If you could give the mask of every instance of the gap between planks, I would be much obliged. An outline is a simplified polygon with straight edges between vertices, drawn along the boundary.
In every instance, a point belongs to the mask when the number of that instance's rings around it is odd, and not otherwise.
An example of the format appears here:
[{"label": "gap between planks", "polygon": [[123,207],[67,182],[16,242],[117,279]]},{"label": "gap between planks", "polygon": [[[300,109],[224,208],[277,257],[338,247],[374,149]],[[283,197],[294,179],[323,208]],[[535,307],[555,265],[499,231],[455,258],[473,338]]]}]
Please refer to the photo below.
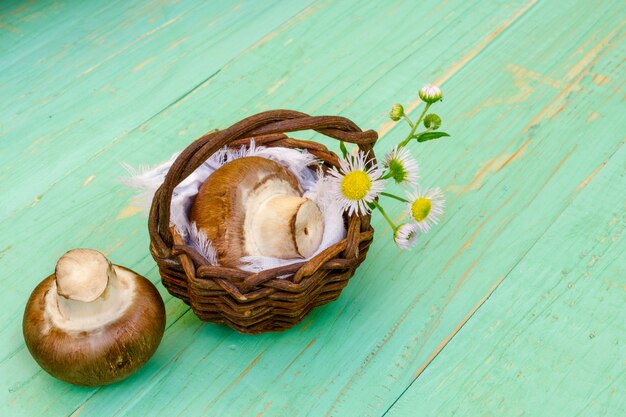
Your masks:
[{"label": "gap between planks", "polygon": [[517,266],[517,264],[506,274],[501,276],[492,286],[487,292],[452,331],[449,335],[445,337],[442,341],[419,368],[414,375],[413,379],[394,401],[390,405],[381,416],[382,417],[386,416],[388,412],[392,409],[397,402],[412,385],[423,372],[441,352],[445,347],[456,335],[460,330],[478,310],[490,297],[513,269]]},{"label": "gap between planks", "polygon": [[[415,373],[412,380],[407,386],[385,411],[380,417],[385,417],[388,413],[410,388],[426,369],[470,319],[491,296],[504,280],[508,276],[512,273],[527,255],[551,228],[572,203],[570,203],[560,212],[523,255],[508,272],[499,278],[483,297],[470,311],[452,331],[437,347]],[[575,191],[579,192],[588,185],[596,174],[601,171],[608,162],[618,151],[626,141],[622,141],[622,144],[597,168],[594,171],[590,176],[577,186]]]}]

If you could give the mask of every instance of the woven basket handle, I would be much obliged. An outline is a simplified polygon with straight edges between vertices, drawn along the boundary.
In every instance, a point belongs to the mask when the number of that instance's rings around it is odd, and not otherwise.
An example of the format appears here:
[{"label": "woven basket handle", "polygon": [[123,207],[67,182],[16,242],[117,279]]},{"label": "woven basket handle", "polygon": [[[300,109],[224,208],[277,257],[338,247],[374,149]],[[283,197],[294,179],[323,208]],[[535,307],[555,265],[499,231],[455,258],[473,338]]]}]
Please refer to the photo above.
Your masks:
[{"label": "woven basket handle", "polygon": [[180,154],[171,167],[163,183],[155,194],[151,210],[149,225],[152,236],[158,237],[155,243],[159,252],[164,256],[168,256],[172,242],[172,236],[169,228],[170,216],[170,204],[172,195],[175,188],[215,152],[234,141],[257,136],[306,130],[314,130],[329,137],[351,143],[357,144],[362,151],[370,152],[379,135],[373,130],[363,131],[349,119],[337,116],[310,116],[304,113],[288,110],[273,110],[254,115],[244,119],[223,130],[205,134],[190,145]]}]

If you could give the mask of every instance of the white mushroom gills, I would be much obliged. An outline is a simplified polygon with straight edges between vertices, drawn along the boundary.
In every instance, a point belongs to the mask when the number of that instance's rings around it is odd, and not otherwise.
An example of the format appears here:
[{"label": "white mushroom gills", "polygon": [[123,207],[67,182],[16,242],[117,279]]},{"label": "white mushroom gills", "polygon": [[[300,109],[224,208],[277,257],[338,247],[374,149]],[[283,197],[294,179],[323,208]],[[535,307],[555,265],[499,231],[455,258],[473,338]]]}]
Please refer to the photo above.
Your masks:
[{"label": "white mushroom gills", "polygon": [[56,326],[67,331],[87,331],[101,326],[122,316],[130,304],[134,293],[134,283],[130,275],[121,270],[117,270],[102,253],[91,249],[74,249],[62,256],[57,263],[56,270],[56,279],[46,297],[46,314]]}]

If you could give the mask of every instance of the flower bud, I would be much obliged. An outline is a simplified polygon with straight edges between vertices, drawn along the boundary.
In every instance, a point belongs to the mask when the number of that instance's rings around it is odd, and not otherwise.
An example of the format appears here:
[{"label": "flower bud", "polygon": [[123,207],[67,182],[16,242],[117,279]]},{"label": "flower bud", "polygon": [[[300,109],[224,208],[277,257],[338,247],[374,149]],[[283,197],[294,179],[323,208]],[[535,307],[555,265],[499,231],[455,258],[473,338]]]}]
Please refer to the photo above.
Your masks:
[{"label": "flower bud", "polygon": [[419,96],[424,102],[429,103],[433,103],[442,99],[442,92],[439,87],[431,84],[428,84],[419,90]]},{"label": "flower bud", "polygon": [[393,121],[399,121],[404,115],[404,109],[402,105],[400,104],[394,104],[391,109],[389,116]]},{"label": "flower bud", "polygon": [[426,115],[423,122],[424,126],[428,129],[432,128],[432,130],[434,130],[438,129],[441,125],[441,118],[436,114],[433,113]]}]

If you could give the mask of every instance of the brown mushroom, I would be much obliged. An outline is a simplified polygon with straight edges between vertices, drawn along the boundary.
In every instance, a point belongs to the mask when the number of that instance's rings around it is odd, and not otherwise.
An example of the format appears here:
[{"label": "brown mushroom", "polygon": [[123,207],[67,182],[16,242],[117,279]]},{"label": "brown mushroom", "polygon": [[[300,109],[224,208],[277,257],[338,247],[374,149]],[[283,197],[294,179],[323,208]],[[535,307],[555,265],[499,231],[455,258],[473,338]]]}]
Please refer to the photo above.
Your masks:
[{"label": "brown mushroom", "polygon": [[43,369],[56,378],[75,385],[95,386],[108,384],[121,380],[140,368],[155,352],[163,335],[165,324],[165,313],[163,301],[153,284],[145,278],[126,268],[112,264],[100,252],[89,249],[74,249],[63,255],[57,263],[55,273],[44,280],[34,290],[27,303],[23,319],[23,331],[26,344],[33,357]]},{"label": "brown mushroom", "polygon": [[317,204],[310,199],[302,197],[302,190],[296,177],[287,169],[278,163],[264,157],[252,156],[234,160],[225,164],[208,177],[201,187],[191,207],[190,219],[195,222],[200,230],[204,231],[216,250],[218,262],[225,266],[238,266],[242,256],[265,256],[285,259],[300,258],[309,258],[318,248],[322,239],[324,228],[323,216]]}]

